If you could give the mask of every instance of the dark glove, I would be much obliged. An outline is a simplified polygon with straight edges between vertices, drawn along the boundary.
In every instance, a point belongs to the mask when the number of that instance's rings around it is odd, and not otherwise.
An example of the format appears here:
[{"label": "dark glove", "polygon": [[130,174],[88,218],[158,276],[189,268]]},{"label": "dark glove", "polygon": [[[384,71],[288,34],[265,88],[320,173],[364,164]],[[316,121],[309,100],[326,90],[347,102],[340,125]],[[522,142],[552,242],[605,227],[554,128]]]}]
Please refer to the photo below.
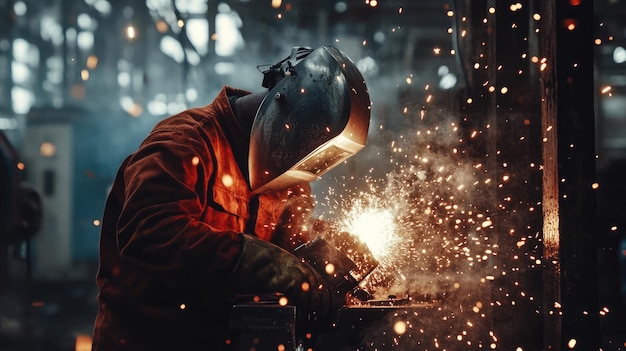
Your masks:
[{"label": "dark glove", "polygon": [[247,234],[242,234],[242,249],[239,259],[232,272],[230,285],[231,291],[235,294],[269,294],[277,292],[282,293],[288,300],[288,304],[296,306],[301,318],[324,320],[332,320],[345,302],[345,296],[334,294],[319,273],[301,259],[275,245]]}]

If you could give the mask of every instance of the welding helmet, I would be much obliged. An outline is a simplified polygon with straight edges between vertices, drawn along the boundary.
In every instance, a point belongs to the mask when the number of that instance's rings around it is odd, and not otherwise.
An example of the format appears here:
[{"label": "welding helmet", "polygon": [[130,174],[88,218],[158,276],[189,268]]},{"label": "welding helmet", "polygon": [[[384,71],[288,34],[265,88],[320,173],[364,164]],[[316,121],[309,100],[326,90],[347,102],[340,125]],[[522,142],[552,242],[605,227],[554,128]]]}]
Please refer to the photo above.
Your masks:
[{"label": "welding helmet", "polygon": [[323,46],[317,49],[297,48],[292,51],[292,55],[273,66],[265,72],[264,86],[270,89],[256,113],[251,132],[249,156],[249,176],[252,190],[259,193],[283,189],[295,184],[314,180],[365,147],[370,118],[370,99],[364,79],[352,61],[338,49],[328,46]]}]

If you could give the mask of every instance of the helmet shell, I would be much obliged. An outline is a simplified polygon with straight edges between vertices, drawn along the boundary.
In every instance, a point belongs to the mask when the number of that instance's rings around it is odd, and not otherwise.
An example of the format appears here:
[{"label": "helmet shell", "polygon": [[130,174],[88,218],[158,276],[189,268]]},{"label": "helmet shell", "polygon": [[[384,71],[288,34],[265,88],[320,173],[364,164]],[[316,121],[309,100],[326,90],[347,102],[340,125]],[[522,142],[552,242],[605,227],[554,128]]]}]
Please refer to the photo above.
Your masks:
[{"label": "helmet shell", "polygon": [[294,65],[289,62],[285,77],[274,86],[260,105],[254,120],[251,133],[249,159],[250,182],[252,190],[258,193],[283,189],[300,182],[311,182],[360,150],[365,146],[370,118],[370,99],[364,79],[352,61],[335,47],[322,46]]}]

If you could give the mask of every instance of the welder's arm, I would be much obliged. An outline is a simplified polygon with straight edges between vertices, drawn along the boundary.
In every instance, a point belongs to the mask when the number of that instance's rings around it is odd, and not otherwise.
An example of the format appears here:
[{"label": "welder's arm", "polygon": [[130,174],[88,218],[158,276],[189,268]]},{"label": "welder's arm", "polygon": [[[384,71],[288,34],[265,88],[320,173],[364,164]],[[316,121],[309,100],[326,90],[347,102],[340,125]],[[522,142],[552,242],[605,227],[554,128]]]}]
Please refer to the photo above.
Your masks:
[{"label": "welder's arm", "polygon": [[345,302],[345,298],[332,293],[330,288],[313,268],[294,255],[271,243],[266,242],[247,234],[242,234],[242,250],[231,276],[230,288],[234,294],[268,294],[278,292],[285,295],[288,300],[288,304],[295,305],[301,312],[322,319],[332,319]]}]

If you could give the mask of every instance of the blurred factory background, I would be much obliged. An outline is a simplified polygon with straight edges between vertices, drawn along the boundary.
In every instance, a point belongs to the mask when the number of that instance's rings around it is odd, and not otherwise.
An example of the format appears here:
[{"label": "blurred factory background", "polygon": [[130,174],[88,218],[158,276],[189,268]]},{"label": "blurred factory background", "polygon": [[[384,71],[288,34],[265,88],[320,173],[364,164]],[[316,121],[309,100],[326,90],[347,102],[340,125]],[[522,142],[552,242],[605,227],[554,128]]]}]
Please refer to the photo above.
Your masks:
[{"label": "blurred factory background", "polygon": [[[493,123],[501,123],[500,106],[527,107],[518,123],[500,127],[510,129],[493,144],[470,149],[477,155],[497,150],[514,151],[505,139],[521,135],[541,141],[541,128],[528,133],[518,131],[539,120],[541,56],[537,56],[541,42],[532,37],[548,14],[542,13],[541,1],[385,0],[262,0],[0,0],[0,129],[6,138],[2,151],[19,161],[19,182],[39,195],[42,211],[41,222],[34,234],[0,232],[0,350],[87,350],[96,306],[95,274],[97,267],[99,226],[108,190],[123,158],[135,149],[157,121],[186,108],[208,104],[224,84],[253,91],[261,90],[262,75],[257,67],[278,62],[295,46],[335,45],[352,58],[366,78],[373,104],[369,148],[347,165],[328,174],[331,181],[364,175],[383,178],[397,161],[386,160],[391,135],[400,136],[431,115],[448,116],[427,122],[433,128],[454,118],[468,130],[486,131],[484,122],[475,117],[493,108]],[[590,29],[594,44],[582,44],[577,48],[593,54],[593,81],[588,98],[593,104],[597,182],[595,224],[597,266],[590,266],[597,275],[598,310],[589,313],[602,316],[602,350],[626,350],[626,225],[625,221],[626,123],[626,2],[616,0],[596,0]],[[541,176],[535,167],[516,188],[531,203],[541,185]],[[520,65],[519,78],[504,76],[498,84],[483,77],[498,77],[501,63]],[[518,162],[542,164],[540,147],[530,146],[517,152],[528,152]],[[535,272],[529,263],[524,278],[541,291],[542,272]],[[516,238],[502,239],[496,247],[529,247]],[[11,174],[2,174],[4,193],[13,191]],[[532,330],[507,332],[512,339],[534,334]],[[541,249],[534,246],[529,257],[540,260]],[[490,16],[499,20],[489,28],[482,20]],[[584,6],[586,0],[569,0],[568,6]],[[11,213],[11,205],[4,203],[5,221]],[[575,20],[556,24],[565,27],[578,25]],[[465,346],[470,349],[490,348],[488,344]],[[320,194],[329,182],[316,184]],[[485,108],[475,107],[481,98]],[[509,32],[521,28],[517,37]],[[489,94],[500,97],[486,101]]]}]

